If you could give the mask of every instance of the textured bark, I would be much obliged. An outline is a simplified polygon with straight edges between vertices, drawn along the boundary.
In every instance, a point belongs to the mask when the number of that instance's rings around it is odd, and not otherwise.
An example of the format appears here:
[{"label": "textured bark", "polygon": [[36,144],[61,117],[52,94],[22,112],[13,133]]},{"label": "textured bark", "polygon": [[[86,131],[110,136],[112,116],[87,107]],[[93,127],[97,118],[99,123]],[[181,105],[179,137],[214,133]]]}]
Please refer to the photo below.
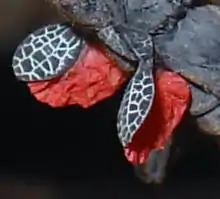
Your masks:
[{"label": "textured bark", "polygon": [[220,100],[220,57],[220,39],[219,35],[220,29],[220,10],[215,6],[202,6],[204,7],[199,7],[193,10],[189,10],[185,18],[180,21],[174,33],[170,33],[159,36],[156,40],[158,51],[161,57],[167,66],[171,67],[174,71],[178,72],[187,79],[188,79],[191,84],[192,102],[190,109],[190,114],[197,118],[197,123],[200,129],[207,134],[216,135],[220,135],[220,106],[219,108]]}]

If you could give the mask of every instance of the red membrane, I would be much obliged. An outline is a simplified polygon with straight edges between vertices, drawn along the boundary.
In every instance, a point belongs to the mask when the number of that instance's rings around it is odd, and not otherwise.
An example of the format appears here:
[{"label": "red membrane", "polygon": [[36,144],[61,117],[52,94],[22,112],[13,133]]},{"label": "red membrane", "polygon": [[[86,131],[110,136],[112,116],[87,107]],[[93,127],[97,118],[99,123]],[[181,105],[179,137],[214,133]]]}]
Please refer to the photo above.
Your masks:
[{"label": "red membrane", "polygon": [[121,86],[128,77],[125,72],[124,73],[100,46],[88,45],[81,53],[76,63],[64,74],[48,81],[28,83],[31,92],[35,97],[39,101],[45,103],[53,107],[62,107],[70,105],[78,104],[84,108],[87,108],[95,104],[100,101],[113,95]]},{"label": "red membrane", "polygon": [[156,93],[152,109],[147,118],[140,128],[133,137],[132,142],[127,145],[124,149],[125,155],[129,162],[133,164],[140,164],[146,162],[151,151],[152,150],[161,150],[169,138],[172,134],[175,128],[179,123],[183,117],[184,113],[189,105],[191,96],[189,87],[186,81],[179,76],[178,74],[171,71],[160,69],[156,71],[155,76]]}]

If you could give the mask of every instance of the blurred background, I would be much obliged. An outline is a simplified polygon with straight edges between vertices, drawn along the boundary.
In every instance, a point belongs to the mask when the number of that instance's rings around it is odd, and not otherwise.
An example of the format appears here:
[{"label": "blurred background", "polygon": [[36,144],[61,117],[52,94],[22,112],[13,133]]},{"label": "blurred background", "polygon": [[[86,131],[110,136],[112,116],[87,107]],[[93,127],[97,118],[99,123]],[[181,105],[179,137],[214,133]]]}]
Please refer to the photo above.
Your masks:
[{"label": "blurred background", "polygon": [[164,185],[158,187],[143,185],[134,177],[132,168],[126,161],[116,136],[115,120],[122,90],[110,99],[106,100],[87,110],[83,110],[79,107],[73,107],[58,109],[53,109],[34,100],[25,85],[16,81],[14,77],[10,66],[13,53],[17,45],[32,31],[48,23],[62,21],[50,7],[42,0],[0,0],[0,56],[1,60],[0,73],[0,114],[1,135],[0,144],[0,198],[19,199],[29,199],[72,198],[107,197],[111,198],[132,197],[170,198],[183,197],[192,198],[197,197],[204,198],[220,194],[219,186],[220,180],[220,152],[213,138],[199,133],[195,127],[188,125],[183,126],[179,132],[179,136],[172,152],[181,156],[178,159],[174,158],[171,162],[175,162],[175,166],[168,166],[168,177]]}]

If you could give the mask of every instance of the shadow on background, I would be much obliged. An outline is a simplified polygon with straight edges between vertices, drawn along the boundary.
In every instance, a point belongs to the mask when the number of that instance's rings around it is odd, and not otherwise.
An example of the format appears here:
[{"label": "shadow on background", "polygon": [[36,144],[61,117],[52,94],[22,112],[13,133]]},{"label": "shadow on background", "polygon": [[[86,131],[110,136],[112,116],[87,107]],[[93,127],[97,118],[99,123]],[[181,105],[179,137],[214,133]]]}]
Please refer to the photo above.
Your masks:
[{"label": "shadow on background", "polygon": [[[0,152],[0,198],[7,198],[14,199],[20,198],[27,199],[37,198],[41,199],[58,198],[104,197],[111,198],[133,197],[170,198],[191,198],[195,197],[206,198],[213,194],[220,194],[218,186],[220,170],[219,150],[213,138],[200,134],[193,126],[185,125],[177,136],[176,142],[173,151],[174,157],[180,154],[179,158],[173,158],[168,169],[168,178],[164,185],[159,187],[142,185],[134,176],[132,168],[126,161],[116,135],[116,116],[123,88],[112,97],[86,110],[76,106],[57,109],[53,109],[43,104],[38,103],[30,94],[25,84],[17,82],[10,67],[13,52],[18,42],[34,29],[50,21],[61,20],[50,12],[48,7],[41,1],[34,1],[30,4],[28,0],[17,1],[17,8],[13,0],[5,0],[0,3],[1,17],[7,19],[7,22],[0,21],[1,28],[0,53],[1,60],[0,75],[0,103],[1,117],[0,121],[1,127]],[[16,19],[16,32],[14,25]]]}]

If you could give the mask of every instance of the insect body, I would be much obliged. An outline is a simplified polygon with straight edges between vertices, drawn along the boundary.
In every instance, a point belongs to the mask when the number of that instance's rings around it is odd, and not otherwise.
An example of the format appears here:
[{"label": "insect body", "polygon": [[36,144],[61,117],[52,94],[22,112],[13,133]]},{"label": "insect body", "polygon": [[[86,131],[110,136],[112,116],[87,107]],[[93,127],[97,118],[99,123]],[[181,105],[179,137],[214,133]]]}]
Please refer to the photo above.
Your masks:
[{"label": "insect body", "polygon": [[[154,61],[158,61],[156,57],[161,61],[169,68],[181,74],[190,83],[192,94],[192,105],[189,112],[200,120],[207,117],[209,121],[217,121],[216,117],[219,104],[219,81],[220,77],[219,68],[220,64],[219,57],[220,47],[219,34],[220,28],[219,9],[214,6],[208,6],[189,9],[192,4],[193,0],[46,0],[55,5],[68,21],[69,25],[56,24],[47,26],[29,35],[18,47],[13,58],[13,68],[16,76],[19,80],[26,81],[37,81],[48,80],[65,72],[69,67],[73,65],[85,43],[92,36],[97,38],[119,62],[128,63],[123,69],[129,71],[136,70],[125,91],[118,114],[118,132],[119,138],[123,146],[126,146],[132,139],[134,135],[148,115],[152,105],[154,97],[154,81],[152,75]],[[164,177],[165,167],[169,151],[170,141],[168,141],[163,152],[153,151],[147,160],[148,170],[148,178],[151,181],[161,181]],[[81,32],[83,36],[74,33],[74,30]],[[213,30],[209,35],[205,30]],[[212,103],[208,103],[207,99],[212,99]],[[198,105],[204,101],[202,108]],[[209,119],[215,117],[215,120]]]}]

